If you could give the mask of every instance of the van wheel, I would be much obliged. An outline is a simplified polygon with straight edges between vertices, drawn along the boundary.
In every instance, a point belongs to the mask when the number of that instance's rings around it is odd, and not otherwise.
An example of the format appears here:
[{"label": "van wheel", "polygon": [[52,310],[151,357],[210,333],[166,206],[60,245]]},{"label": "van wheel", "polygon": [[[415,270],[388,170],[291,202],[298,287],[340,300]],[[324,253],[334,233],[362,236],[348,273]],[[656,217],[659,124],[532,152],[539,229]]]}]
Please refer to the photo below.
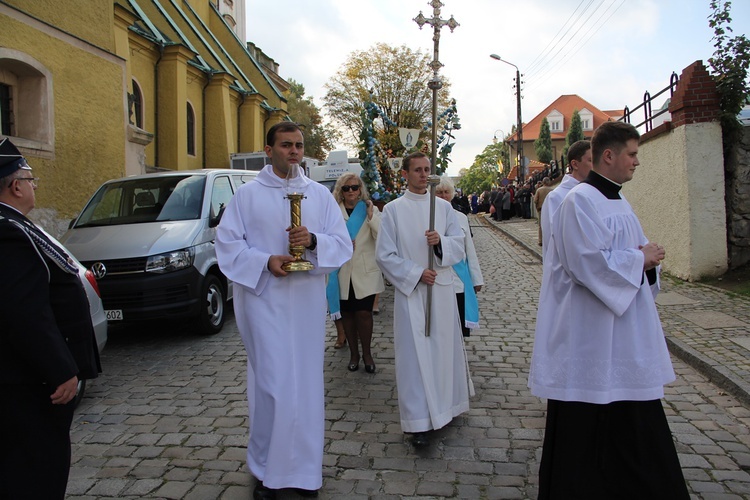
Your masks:
[{"label": "van wheel", "polygon": [[225,319],[225,308],[226,304],[225,293],[221,282],[219,278],[212,274],[207,274],[200,297],[205,301],[201,307],[199,316],[200,324],[200,332],[205,335],[212,335],[220,332],[223,326]]}]

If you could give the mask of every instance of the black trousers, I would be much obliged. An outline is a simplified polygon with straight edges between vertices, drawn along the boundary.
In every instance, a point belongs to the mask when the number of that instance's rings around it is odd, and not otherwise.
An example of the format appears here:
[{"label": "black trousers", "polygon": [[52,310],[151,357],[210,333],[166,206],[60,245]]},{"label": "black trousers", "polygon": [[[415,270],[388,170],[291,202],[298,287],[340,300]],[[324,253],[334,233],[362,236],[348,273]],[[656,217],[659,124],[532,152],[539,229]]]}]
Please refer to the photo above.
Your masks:
[{"label": "black trousers", "polygon": [[644,401],[620,401],[607,404],[595,404],[549,400],[540,471],[539,499],[565,499],[682,500],[689,496],[667,420],[660,400]]},{"label": "black trousers", "polygon": [[70,430],[74,409],[72,401],[65,405],[53,405],[50,401],[50,387],[41,384],[33,385],[3,385],[4,399],[0,412],[0,500],[49,500],[64,499],[66,490],[71,460]]},{"label": "black trousers", "polygon": [[463,337],[469,337],[471,329],[467,328],[465,325],[465,293],[458,293],[456,294],[460,323],[462,331]]}]

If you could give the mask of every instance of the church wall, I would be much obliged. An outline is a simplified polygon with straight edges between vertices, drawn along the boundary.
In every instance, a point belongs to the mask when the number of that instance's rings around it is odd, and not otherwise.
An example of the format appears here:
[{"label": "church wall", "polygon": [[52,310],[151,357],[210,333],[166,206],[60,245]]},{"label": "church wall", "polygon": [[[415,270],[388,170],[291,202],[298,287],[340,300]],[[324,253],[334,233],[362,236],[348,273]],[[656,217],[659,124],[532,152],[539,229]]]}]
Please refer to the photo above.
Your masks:
[{"label": "church wall", "polygon": [[89,197],[101,183],[108,179],[121,176],[124,172],[126,112],[125,79],[125,62],[121,58],[7,7],[0,8],[0,48],[21,54],[39,64],[46,71],[50,98],[51,116],[49,143],[42,148],[29,147],[21,149],[34,169],[34,174],[42,179],[37,194],[36,207],[29,216],[55,236],[61,235],[71,218],[79,212]]},{"label": "church wall", "polygon": [[114,6],[112,0],[66,0],[62,2],[58,0],[3,0],[8,4],[16,7],[20,10],[32,16],[103,49],[113,52],[114,50],[112,33],[114,21],[113,10]]}]

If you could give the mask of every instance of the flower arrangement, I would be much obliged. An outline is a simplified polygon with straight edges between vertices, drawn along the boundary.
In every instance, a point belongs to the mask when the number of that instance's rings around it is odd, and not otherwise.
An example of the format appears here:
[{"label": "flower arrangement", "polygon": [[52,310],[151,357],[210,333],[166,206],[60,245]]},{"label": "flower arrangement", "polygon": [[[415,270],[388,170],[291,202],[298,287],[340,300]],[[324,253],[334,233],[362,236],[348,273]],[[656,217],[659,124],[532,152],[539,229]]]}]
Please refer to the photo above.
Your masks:
[{"label": "flower arrangement", "polygon": [[[377,118],[381,118],[385,124],[391,127],[397,127],[397,124],[390,120],[380,107],[370,99],[364,103],[364,107],[361,113],[363,125],[360,135],[359,152],[358,156],[363,169],[361,177],[375,202],[386,203],[400,196],[400,186],[404,181],[399,182],[392,178],[382,180],[380,172],[389,172],[388,153],[384,151],[378,139],[374,123]],[[456,102],[454,98],[448,108],[443,111],[438,117],[438,123],[444,123],[437,139],[437,144],[439,148],[436,158],[435,173],[440,176],[446,171],[450,160],[449,156],[455,143],[453,131],[461,129],[460,121],[457,112]],[[423,128],[424,131],[431,131],[432,123],[430,120]],[[417,144],[417,150],[425,147],[424,141],[420,140]]]},{"label": "flower arrangement", "polygon": [[363,127],[360,136],[359,158],[363,169],[361,177],[369,192],[372,199],[377,202],[386,203],[399,196],[399,192],[391,187],[387,187],[381,179],[380,168],[389,169],[387,155],[376,136],[376,132],[374,123],[375,119],[380,118],[389,126],[398,127],[395,123],[391,121],[378,105],[369,99],[364,105],[362,112]]}]

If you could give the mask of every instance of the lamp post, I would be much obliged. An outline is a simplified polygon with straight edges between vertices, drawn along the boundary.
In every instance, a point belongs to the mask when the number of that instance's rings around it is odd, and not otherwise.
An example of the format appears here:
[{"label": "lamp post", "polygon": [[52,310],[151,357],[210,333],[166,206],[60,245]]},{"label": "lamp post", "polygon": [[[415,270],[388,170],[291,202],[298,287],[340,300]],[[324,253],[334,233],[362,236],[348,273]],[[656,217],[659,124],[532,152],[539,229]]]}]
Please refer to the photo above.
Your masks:
[{"label": "lamp post", "polygon": [[515,67],[516,71],[516,87],[517,109],[517,113],[518,155],[519,176],[522,184],[524,180],[524,175],[525,165],[523,165],[523,139],[522,124],[521,101],[521,75],[518,66],[503,59],[498,54],[490,54],[491,58]]},{"label": "lamp post", "polygon": [[493,143],[495,143],[496,145],[497,139],[497,132],[501,132],[502,133],[501,136],[503,138],[503,142],[505,142],[505,134],[503,130],[501,129],[497,129],[493,134]]}]

